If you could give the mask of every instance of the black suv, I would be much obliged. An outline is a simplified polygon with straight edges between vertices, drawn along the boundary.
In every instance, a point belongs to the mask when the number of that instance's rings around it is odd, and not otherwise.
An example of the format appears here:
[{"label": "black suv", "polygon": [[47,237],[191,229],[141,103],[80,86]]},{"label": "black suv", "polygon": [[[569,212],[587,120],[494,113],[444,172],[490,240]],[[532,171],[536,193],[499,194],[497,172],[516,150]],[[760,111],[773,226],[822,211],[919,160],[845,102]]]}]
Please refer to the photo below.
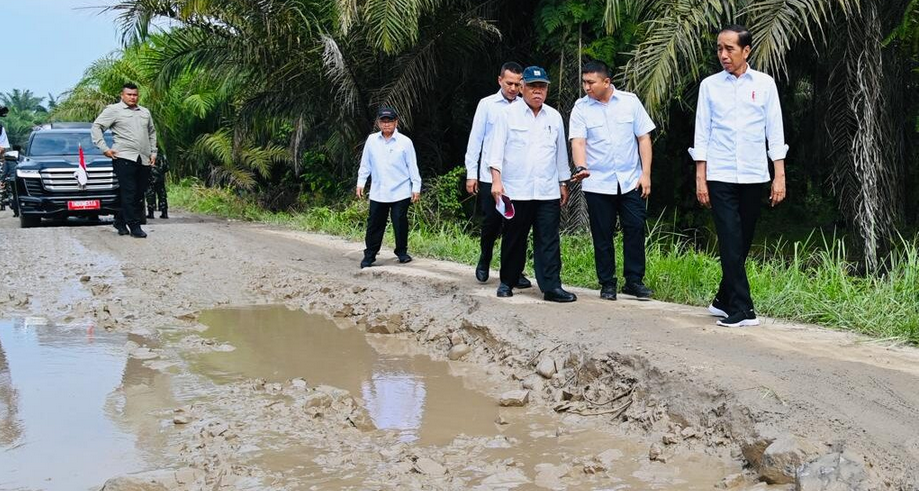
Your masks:
[{"label": "black suv", "polygon": [[[42,218],[64,218],[71,216],[94,218],[119,212],[118,185],[111,159],[103,155],[91,141],[91,123],[53,123],[32,131],[24,153],[19,159],[16,170],[15,185],[15,197],[18,201],[21,225],[24,228],[40,225]],[[79,163],[79,148],[82,144],[87,169],[88,181],[84,188],[79,186],[75,173]],[[106,131],[105,140],[112,146],[112,134]]]}]

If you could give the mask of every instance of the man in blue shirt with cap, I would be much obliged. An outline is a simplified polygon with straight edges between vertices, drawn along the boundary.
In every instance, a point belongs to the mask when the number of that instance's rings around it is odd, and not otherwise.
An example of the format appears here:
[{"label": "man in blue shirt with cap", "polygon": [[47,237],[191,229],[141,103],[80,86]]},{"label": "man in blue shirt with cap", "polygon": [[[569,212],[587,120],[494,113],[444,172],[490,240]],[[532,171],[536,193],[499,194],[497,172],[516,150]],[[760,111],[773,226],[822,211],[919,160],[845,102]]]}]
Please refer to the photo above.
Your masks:
[{"label": "man in blue shirt with cap", "polygon": [[502,241],[500,284],[497,291],[497,297],[511,297],[513,288],[525,266],[528,236],[533,228],[535,275],[545,300],[556,302],[574,302],[577,296],[562,288],[560,276],[561,267],[559,230],[560,222],[560,209],[568,200],[567,182],[570,175],[564,127],[561,115],[554,109],[544,103],[548,93],[549,78],[545,70],[539,67],[533,66],[525,68],[522,79],[523,103],[512,104],[501,110],[487,158],[493,181],[491,191],[496,203],[506,196],[513,202],[514,214],[505,224]]},{"label": "man in blue shirt with cap", "polygon": [[656,127],[636,95],[616,89],[611,83],[609,69],[605,64],[596,61],[585,64],[582,70],[583,87],[587,95],[577,101],[570,115],[570,133],[575,171],[574,180],[580,180],[588,208],[601,299],[616,300],[616,288],[614,232],[618,217],[623,231],[624,279],[623,292],[641,299],[649,299],[653,292],[644,285],[645,259],[646,200],[651,192],[652,146],[650,132]]},{"label": "man in blue shirt with cap", "polygon": [[370,207],[365,240],[366,246],[363,259],[360,264],[361,268],[369,267],[373,264],[380,249],[389,213],[393,225],[396,244],[394,251],[400,263],[407,263],[413,260],[407,252],[408,238],[408,210],[410,202],[417,202],[420,196],[421,180],[413,144],[411,140],[397,131],[398,119],[396,111],[389,107],[381,107],[378,112],[376,122],[380,131],[369,136],[364,147],[357,181],[356,196],[362,200],[367,179],[371,176]]}]

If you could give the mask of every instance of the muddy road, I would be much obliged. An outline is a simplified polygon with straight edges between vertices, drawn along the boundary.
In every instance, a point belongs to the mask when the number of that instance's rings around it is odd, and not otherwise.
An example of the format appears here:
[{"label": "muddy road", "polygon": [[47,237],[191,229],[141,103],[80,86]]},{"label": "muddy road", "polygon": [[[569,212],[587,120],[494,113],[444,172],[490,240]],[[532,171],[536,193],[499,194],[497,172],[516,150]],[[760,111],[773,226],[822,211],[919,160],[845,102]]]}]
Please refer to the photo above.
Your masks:
[{"label": "muddy road", "polygon": [[495,280],[478,285],[470,267],[421,258],[403,266],[383,253],[376,267],[359,270],[362,245],[324,236],[186,214],[150,223],[146,240],[118,237],[111,226],[50,226],[25,230],[6,212],[0,213],[0,462],[0,489],[280,489],[808,489],[918,489],[918,350],[767,318],[762,328],[734,330],[716,327],[704,309],[620,297],[616,302],[600,301],[595,292],[577,289],[578,303],[548,304],[532,289],[501,300],[494,297]]}]

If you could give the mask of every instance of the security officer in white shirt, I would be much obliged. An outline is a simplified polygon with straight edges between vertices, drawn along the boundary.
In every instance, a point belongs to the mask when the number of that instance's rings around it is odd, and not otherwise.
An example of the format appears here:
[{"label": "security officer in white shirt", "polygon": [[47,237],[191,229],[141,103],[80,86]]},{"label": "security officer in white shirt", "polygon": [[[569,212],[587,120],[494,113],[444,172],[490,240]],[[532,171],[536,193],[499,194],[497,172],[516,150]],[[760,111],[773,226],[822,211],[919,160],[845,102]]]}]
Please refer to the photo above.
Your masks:
[{"label": "security officer in white shirt", "polygon": [[512,104],[503,109],[497,123],[487,161],[491,169],[493,181],[491,192],[497,203],[505,195],[513,201],[514,215],[505,223],[502,240],[500,283],[497,292],[497,297],[509,297],[513,295],[512,288],[524,269],[528,237],[532,227],[534,234],[534,249],[535,275],[545,300],[557,302],[573,302],[577,297],[562,288],[560,276],[561,267],[559,230],[560,222],[560,209],[568,200],[567,182],[570,174],[563,121],[558,111],[544,104],[548,91],[549,78],[545,70],[534,65],[524,69],[522,81],[523,103]]},{"label": "security officer in white shirt", "polygon": [[696,185],[697,199],[704,207],[711,207],[718,237],[722,277],[718,291],[709,308],[711,314],[722,318],[716,324],[733,327],[758,325],[745,268],[745,262],[751,246],[761,206],[762,184],[770,180],[768,157],[773,163],[774,173],[769,200],[774,207],[786,197],[784,160],[788,149],[784,139],[781,109],[775,82],[770,76],[752,69],[747,63],[751,48],[752,35],[745,27],[733,25],[722,30],[718,37],[718,56],[724,70],[703,80],[700,86],[696,116],[694,147],[688,150],[696,163]]},{"label": "security officer in white shirt", "polygon": [[400,263],[409,263],[412,259],[407,252],[408,240],[408,209],[410,204],[419,201],[421,186],[421,179],[417,164],[416,155],[412,141],[397,131],[398,119],[396,111],[389,107],[380,107],[377,116],[377,125],[381,130],[369,136],[364,147],[357,180],[356,195],[359,199],[364,199],[364,190],[368,177],[371,177],[370,206],[365,240],[366,246],[363,259],[360,264],[361,268],[369,267],[373,264],[380,249],[389,213],[393,225],[396,244],[394,252]]},{"label": "security officer in white shirt", "polygon": [[[508,105],[519,101],[523,68],[516,62],[508,62],[502,65],[498,79],[500,90],[496,93],[483,98],[478,104],[472,124],[465,159],[465,165],[467,173],[466,188],[470,194],[478,194],[483,215],[482,219],[480,244],[481,252],[475,271],[477,280],[484,283],[488,280],[494,245],[502,230],[502,217],[495,209],[491,191],[492,182],[491,171],[486,163],[485,154],[490,148],[493,130],[500,110]],[[531,283],[523,274],[514,286],[518,288],[531,288]]]},{"label": "security officer in white shirt", "polygon": [[581,181],[588,209],[595,256],[596,271],[601,288],[600,295],[603,299],[616,300],[615,253],[613,239],[618,215],[623,231],[625,284],[622,291],[641,299],[649,299],[653,292],[643,284],[645,269],[645,242],[646,200],[651,191],[652,144],[650,132],[656,128],[639,99],[632,93],[616,90],[611,83],[609,69],[606,64],[594,61],[585,64],[582,70],[583,87],[587,95],[577,101],[571,113],[569,135],[571,139],[575,172],[573,179]]}]

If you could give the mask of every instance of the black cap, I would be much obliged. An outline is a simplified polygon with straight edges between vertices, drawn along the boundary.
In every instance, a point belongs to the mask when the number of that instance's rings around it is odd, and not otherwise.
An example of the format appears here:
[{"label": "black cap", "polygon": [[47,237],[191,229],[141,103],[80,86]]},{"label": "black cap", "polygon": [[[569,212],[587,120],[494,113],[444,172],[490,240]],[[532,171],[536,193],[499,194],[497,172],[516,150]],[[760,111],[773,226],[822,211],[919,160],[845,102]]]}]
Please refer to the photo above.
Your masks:
[{"label": "black cap", "polygon": [[398,119],[397,113],[394,108],[384,106],[380,107],[377,113],[377,119]]},{"label": "black cap", "polygon": [[4,117],[8,114],[9,110],[9,108],[5,106],[0,106],[0,117]]}]

